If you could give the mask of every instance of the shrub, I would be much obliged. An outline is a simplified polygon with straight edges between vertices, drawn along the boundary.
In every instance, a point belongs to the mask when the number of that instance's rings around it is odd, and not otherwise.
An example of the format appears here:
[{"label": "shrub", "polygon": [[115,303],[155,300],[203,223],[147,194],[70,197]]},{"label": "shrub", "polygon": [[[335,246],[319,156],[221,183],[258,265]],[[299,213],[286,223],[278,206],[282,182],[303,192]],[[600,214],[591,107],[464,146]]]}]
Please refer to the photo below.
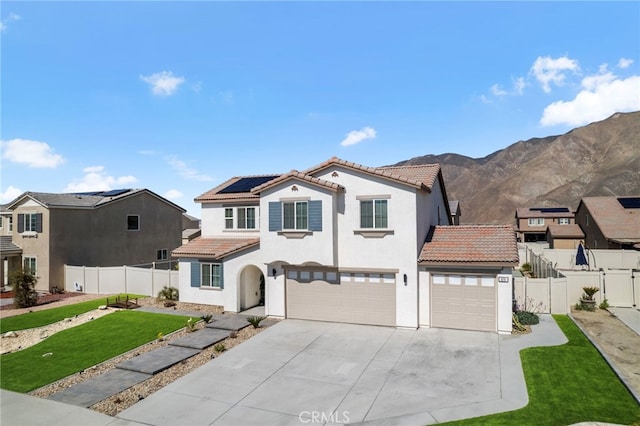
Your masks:
[{"label": "shrub", "polygon": [[588,300],[594,300],[593,297],[599,290],[599,288],[597,287],[583,287],[584,294],[583,295],[583,299]]},{"label": "shrub", "polygon": [[214,346],[214,350],[217,352],[222,352],[226,351],[226,348],[224,344],[223,343],[219,343]]},{"label": "shrub", "polygon": [[539,316],[536,314],[532,312],[524,311],[519,311],[515,314],[518,319],[519,323],[523,325],[535,325],[539,323]]},{"label": "shrub", "polygon": [[260,326],[260,322],[261,322],[267,317],[261,316],[251,316],[247,318],[247,321],[255,328],[259,328]]},{"label": "shrub", "polygon": [[600,309],[605,310],[610,306],[607,299],[605,298],[599,306]]},{"label": "shrub", "polygon": [[208,324],[209,323],[212,321],[213,315],[211,314],[205,314],[200,317],[204,322]]},{"label": "shrub", "polygon": [[37,279],[29,270],[20,269],[13,272],[9,278],[9,282],[14,291],[14,306],[17,308],[24,308],[34,306],[37,304],[38,295],[35,286]]},{"label": "shrub", "polygon": [[179,291],[177,288],[168,286],[164,286],[162,290],[158,293],[158,299],[162,300],[173,301],[178,301],[179,299]]},{"label": "shrub", "polygon": [[523,263],[525,264],[521,265],[521,270],[524,271],[530,272],[532,269],[532,267],[530,263]]},{"label": "shrub", "polygon": [[192,332],[196,330],[196,324],[191,317],[190,317],[186,323],[186,329],[188,332]]}]

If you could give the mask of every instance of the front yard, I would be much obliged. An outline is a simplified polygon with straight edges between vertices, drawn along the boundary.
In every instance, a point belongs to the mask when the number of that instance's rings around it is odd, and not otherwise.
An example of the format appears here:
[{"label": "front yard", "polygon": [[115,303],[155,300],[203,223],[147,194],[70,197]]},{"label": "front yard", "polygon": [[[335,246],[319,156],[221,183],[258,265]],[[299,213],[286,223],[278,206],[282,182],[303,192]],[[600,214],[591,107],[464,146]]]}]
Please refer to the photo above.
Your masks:
[{"label": "front yard", "polygon": [[[50,383],[98,364],[156,339],[159,333],[166,335],[184,327],[189,317],[122,310],[94,320],[90,322],[55,334],[38,344],[18,352],[2,355],[0,359],[1,365],[0,387],[17,392],[28,392]],[[32,313],[12,318],[34,315],[36,314]]]},{"label": "front yard", "polygon": [[529,405],[519,410],[454,422],[446,423],[448,425],[568,425],[583,422],[603,422],[619,424],[638,424],[640,420],[640,407],[595,348],[568,316],[554,315],[554,319],[570,341],[562,346],[529,348],[520,352],[529,396]]}]

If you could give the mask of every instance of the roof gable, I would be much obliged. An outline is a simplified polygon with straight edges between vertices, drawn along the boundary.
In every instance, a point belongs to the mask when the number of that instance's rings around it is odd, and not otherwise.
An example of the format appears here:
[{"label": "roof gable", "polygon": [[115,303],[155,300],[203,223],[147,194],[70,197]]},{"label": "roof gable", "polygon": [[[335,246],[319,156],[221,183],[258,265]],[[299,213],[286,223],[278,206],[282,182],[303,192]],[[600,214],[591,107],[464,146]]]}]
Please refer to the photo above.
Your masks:
[{"label": "roof gable", "polygon": [[640,241],[640,208],[625,208],[619,199],[629,199],[638,198],[638,196],[628,197],[615,197],[583,197],[578,208],[584,205],[606,239],[622,242],[636,242]]},{"label": "roof gable", "polygon": [[264,184],[257,187],[252,190],[252,193],[257,194],[269,188],[271,188],[289,181],[294,180],[326,188],[335,191],[340,189],[344,189],[344,187],[336,183],[314,177],[310,175],[293,169],[292,171]]}]

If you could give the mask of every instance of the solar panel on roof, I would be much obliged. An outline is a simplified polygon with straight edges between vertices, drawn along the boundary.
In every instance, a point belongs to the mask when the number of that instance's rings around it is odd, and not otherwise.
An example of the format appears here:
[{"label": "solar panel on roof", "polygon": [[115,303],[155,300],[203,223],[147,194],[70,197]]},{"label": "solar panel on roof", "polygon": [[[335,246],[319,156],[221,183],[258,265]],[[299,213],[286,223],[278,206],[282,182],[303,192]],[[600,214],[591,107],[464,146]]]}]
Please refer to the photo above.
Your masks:
[{"label": "solar panel on roof", "polygon": [[129,189],[115,189],[117,190],[112,190],[101,193],[100,195],[107,197],[112,197],[116,196],[129,192]]},{"label": "solar panel on roof", "polygon": [[617,199],[620,204],[626,209],[635,209],[640,208],[640,197],[632,197],[628,198],[619,198]]},{"label": "solar panel on roof", "polygon": [[242,178],[230,185],[223,189],[218,192],[220,193],[245,193],[250,192],[251,189],[274,179],[280,175],[274,175],[272,176],[246,177]]},{"label": "solar panel on roof", "polygon": [[535,211],[539,211],[542,213],[569,213],[569,209],[565,207],[539,207],[537,208],[530,208],[530,210]]}]

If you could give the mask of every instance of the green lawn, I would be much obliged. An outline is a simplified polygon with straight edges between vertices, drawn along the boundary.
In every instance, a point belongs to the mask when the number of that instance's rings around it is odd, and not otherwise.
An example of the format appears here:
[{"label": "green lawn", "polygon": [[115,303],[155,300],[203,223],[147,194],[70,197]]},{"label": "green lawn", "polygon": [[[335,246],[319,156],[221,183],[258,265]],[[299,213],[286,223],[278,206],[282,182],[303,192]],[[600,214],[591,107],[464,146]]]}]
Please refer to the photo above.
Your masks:
[{"label": "green lawn", "polygon": [[[17,392],[28,392],[105,361],[156,339],[159,331],[166,335],[185,326],[188,317],[164,314],[155,314],[129,310],[122,310],[73,328],[56,333],[40,343],[24,350],[0,356],[0,387]],[[51,353],[51,356],[43,357],[45,353]]]},{"label": "green lawn", "polygon": [[[106,294],[104,297],[89,301],[33,312],[5,318],[0,321],[0,333],[4,333],[13,330],[13,331],[34,328],[44,326],[50,324],[96,309],[101,305],[105,305],[107,297]],[[129,294],[129,298],[143,298],[148,296]],[[119,296],[125,297],[126,293]],[[115,296],[109,297],[113,300]]]},{"label": "green lawn", "polygon": [[554,319],[570,341],[562,346],[529,348],[520,352],[529,396],[529,405],[519,410],[455,422],[445,423],[449,425],[567,425],[588,421],[606,422],[620,424],[631,424],[640,422],[640,407],[595,348],[568,316],[554,315]]}]

